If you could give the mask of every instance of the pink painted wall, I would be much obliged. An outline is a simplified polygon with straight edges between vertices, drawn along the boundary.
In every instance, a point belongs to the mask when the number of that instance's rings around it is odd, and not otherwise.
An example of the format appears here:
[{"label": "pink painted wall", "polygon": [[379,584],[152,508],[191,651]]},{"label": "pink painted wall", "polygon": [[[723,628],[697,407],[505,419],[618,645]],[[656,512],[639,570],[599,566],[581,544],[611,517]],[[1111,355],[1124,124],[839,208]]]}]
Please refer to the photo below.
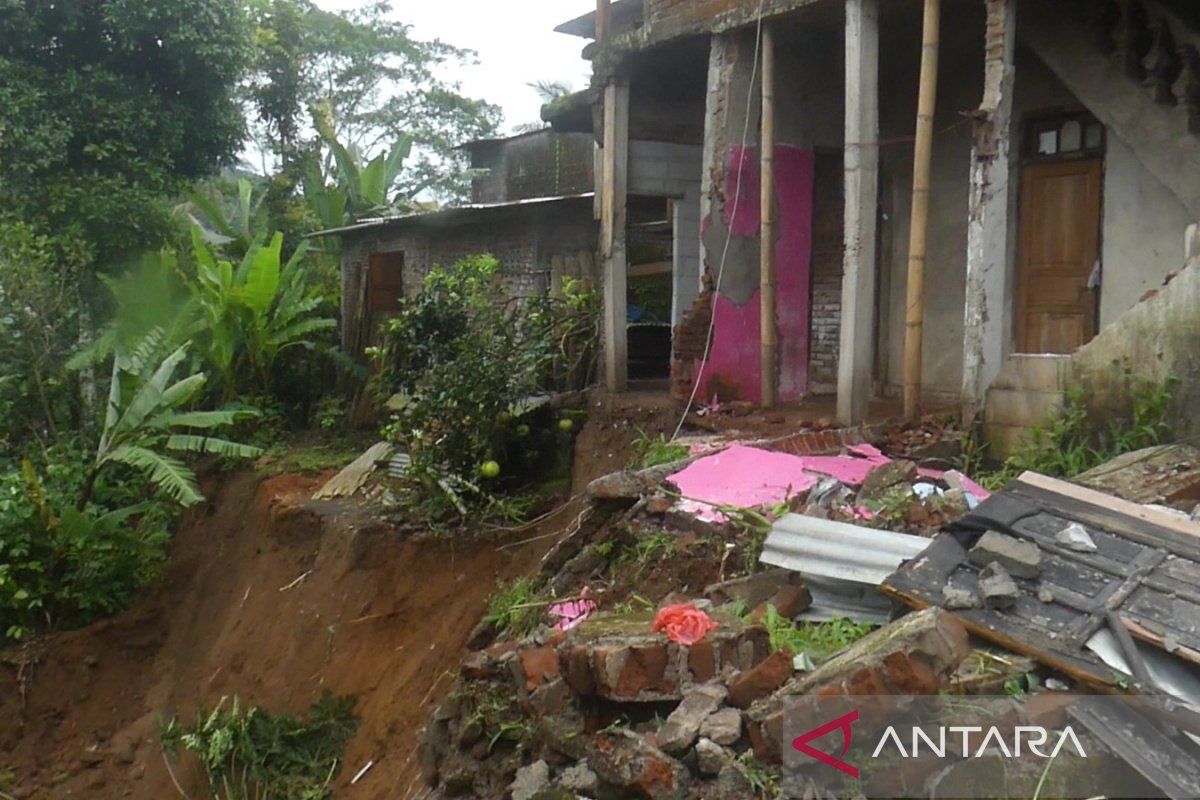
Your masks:
[{"label": "pink painted wall", "polygon": [[[777,277],[776,308],[780,363],[779,396],[784,403],[798,400],[807,394],[810,320],[810,276],[812,233],[814,152],[789,146],[777,146],[775,154],[776,192],[778,207],[778,236],[775,246]],[[704,401],[741,399],[757,403],[761,398],[760,322],[761,314],[760,292],[756,289],[748,302],[739,306],[722,292],[714,298],[714,330],[708,363],[696,367],[702,384],[698,396]],[[724,221],[734,236],[754,238],[760,234],[760,161],[757,148],[732,148],[726,173]],[[735,263],[730,259],[721,285],[728,287],[732,270],[752,271],[754,283],[758,284],[759,264]],[[708,267],[716,274],[722,253],[709,251]]]}]

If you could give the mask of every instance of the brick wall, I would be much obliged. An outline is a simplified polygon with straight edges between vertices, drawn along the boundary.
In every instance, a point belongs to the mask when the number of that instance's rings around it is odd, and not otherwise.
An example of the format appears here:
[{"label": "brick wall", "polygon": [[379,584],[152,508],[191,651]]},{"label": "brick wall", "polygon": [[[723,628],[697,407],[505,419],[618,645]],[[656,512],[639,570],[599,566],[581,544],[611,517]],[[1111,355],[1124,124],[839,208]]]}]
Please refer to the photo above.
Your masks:
[{"label": "brick wall", "polygon": [[828,393],[836,391],[839,349],[844,241],[843,166],[841,153],[818,151],[815,160],[812,280],[812,306],[809,369],[809,388],[812,393]]},{"label": "brick wall", "polygon": [[683,322],[674,328],[670,383],[670,393],[675,399],[686,402],[692,391],[695,375],[696,364],[704,359],[708,333],[712,317],[712,288],[707,285],[683,316]]}]

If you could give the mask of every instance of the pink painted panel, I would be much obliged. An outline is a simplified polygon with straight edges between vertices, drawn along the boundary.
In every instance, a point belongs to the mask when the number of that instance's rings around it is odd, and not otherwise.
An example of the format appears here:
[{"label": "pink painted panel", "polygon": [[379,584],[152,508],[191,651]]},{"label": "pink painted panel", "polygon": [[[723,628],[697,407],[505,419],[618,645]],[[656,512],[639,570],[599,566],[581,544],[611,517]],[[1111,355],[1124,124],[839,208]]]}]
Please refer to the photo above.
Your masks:
[{"label": "pink painted panel", "polygon": [[[778,235],[775,245],[777,270],[776,307],[780,365],[779,395],[784,402],[797,401],[807,393],[810,319],[810,285],[814,160],[812,151],[778,145],[775,156]],[[740,399],[758,402],[761,398],[759,341],[761,313],[759,291],[755,291],[748,302],[739,306],[723,294],[714,298],[714,336],[708,364],[696,370],[702,380],[700,398]],[[756,148],[732,149],[726,176],[726,222],[734,236],[755,237],[759,232],[760,166]],[[752,271],[757,283],[757,264],[739,264],[726,267]]]},{"label": "pink painted panel", "polygon": [[818,481],[805,471],[806,459],[788,454],[736,444],[721,452],[695,461],[670,478],[683,495],[682,508],[702,519],[724,521],[724,517],[713,505],[726,505],[741,508],[752,508],[775,504],[784,500],[790,487],[793,494],[810,489]]}]

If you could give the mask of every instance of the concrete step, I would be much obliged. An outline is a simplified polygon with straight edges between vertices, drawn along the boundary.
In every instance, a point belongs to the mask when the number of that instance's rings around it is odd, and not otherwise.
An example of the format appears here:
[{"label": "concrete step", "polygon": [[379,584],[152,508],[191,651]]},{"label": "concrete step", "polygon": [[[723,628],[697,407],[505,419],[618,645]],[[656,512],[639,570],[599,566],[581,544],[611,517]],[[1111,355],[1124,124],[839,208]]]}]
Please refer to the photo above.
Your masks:
[{"label": "concrete step", "polygon": [[1039,391],[1019,389],[993,389],[988,390],[984,419],[985,425],[1002,425],[1027,428],[1044,425],[1064,404],[1065,394],[1059,391]]},{"label": "concrete step", "polygon": [[1070,360],[1070,356],[1057,354],[1012,354],[1006,360],[999,374],[992,384],[991,389],[1030,390],[1048,392],[1061,392],[1066,383],[1064,379]]}]

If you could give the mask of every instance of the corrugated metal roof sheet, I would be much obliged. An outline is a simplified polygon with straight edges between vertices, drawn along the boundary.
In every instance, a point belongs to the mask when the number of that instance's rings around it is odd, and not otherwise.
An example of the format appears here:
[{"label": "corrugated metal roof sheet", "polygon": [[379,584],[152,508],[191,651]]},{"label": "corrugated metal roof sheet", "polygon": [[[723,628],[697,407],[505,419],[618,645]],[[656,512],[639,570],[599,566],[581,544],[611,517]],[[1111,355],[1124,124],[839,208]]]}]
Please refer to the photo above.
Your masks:
[{"label": "corrugated metal roof sheet", "polygon": [[449,207],[433,211],[425,211],[384,217],[366,218],[352,225],[319,231],[307,235],[303,238],[315,238],[325,236],[340,235],[405,223],[444,222],[476,213],[565,202],[589,200],[594,199],[594,192],[585,192],[575,194],[547,197],[530,198],[498,203],[480,203]]},{"label": "corrugated metal roof sheet", "polygon": [[760,561],[766,564],[782,567],[804,574],[840,579],[877,586],[897,569],[903,561],[913,558],[929,546],[930,540],[917,536],[867,528],[798,514],[787,514],[774,524],[764,546]]}]

